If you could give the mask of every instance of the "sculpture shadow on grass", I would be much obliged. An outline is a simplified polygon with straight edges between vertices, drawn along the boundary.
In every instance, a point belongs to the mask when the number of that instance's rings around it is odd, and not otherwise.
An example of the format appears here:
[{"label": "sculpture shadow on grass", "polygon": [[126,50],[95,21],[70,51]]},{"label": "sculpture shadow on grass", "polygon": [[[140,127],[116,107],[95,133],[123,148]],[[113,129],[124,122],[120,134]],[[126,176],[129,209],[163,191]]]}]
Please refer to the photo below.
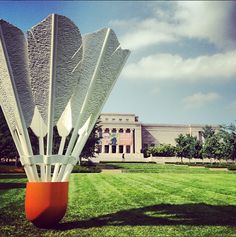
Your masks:
[{"label": "sculpture shadow on grass", "polygon": [[125,210],[85,220],[67,222],[58,224],[54,229],[61,230],[69,230],[79,228],[87,228],[109,226],[142,226],[175,225],[182,225],[205,226],[236,226],[236,206],[225,206],[209,205],[202,203],[197,204],[185,204],[181,205],[163,204],[134,209]]}]

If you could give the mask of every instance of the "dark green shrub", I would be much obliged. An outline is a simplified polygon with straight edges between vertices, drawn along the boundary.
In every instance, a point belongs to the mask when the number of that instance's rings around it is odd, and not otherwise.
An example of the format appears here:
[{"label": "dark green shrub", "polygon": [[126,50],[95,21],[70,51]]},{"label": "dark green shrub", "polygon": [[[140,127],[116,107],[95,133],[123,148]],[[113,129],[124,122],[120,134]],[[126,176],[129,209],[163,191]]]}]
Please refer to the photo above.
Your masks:
[{"label": "dark green shrub", "polygon": [[101,169],[95,166],[90,167],[75,165],[77,166],[74,166],[72,173],[100,173],[101,171]]},{"label": "dark green shrub", "polygon": [[169,144],[161,144],[158,146],[152,147],[151,146],[148,150],[151,155],[152,153],[152,156],[167,157],[172,157],[176,155],[176,148],[173,146]]}]

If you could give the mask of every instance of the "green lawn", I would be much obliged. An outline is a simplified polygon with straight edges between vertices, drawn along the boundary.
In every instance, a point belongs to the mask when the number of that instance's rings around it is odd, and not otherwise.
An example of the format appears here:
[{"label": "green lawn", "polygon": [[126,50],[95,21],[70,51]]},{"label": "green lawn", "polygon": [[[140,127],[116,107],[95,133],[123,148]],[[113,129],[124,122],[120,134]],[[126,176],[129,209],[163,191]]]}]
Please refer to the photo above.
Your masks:
[{"label": "green lawn", "polygon": [[205,168],[196,169],[171,165],[139,164],[121,164],[129,173],[72,174],[70,181],[69,207],[66,215],[62,222],[52,230],[38,229],[25,220],[24,207],[25,178],[8,176],[0,176],[0,236],[124,236],[208,236],[236,236],[236,172],[210,171]]}]

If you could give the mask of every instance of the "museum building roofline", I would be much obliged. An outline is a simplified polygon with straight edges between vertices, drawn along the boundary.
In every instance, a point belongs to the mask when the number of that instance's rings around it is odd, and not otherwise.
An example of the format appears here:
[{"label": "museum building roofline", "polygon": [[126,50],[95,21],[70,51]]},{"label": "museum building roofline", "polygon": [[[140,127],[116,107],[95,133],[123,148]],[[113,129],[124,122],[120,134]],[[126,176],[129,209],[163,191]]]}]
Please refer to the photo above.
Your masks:
[{"label": "museum building roofline", "polygon": [[[209,126],[213,127],[211,128],[219,129],[221,125],[217,124],[179,124],[161,123],[144,123],[141,121],[139,121],[139,116],[138,116],[133,113],[101,113],[101,115],[100,116],[104,118],[105,117],[113,117],[113,116],[117,118],[118,117],[133,117],[134,119],[134,121],[126,121],[127,125],[128,124],[132,124],[134,122],[137,124],[141,125],[143,127],[156,127],[162,128],[160,127],[166,128],[164,127],[181,128],[190,128],[188,127],[195,128],[202,128],[208,125]],[[110,123],[110,124],[117,123],[124,123],[125,121],[113,120],[115,121],[110,120],[112,121],[101,121],[102,125],[104,122],[105,124]]]},{"label": "museum building roofline", "polygon": [[135,114],[131,113],[101,113],[101,116],[132,116],[137,117]]},{"label": "museum building roofline", "polygon": [[151,124],[147,123],[142,123],[141,122],[142,126],[147,127],[186,127],[186,128],[190,127],[194,128],[195,127],[204,127],[208,125],[214,128],[218,128],[221,126],[217,125],[201,124],[164,124],[152,123],[154,124],[150,123]]}]

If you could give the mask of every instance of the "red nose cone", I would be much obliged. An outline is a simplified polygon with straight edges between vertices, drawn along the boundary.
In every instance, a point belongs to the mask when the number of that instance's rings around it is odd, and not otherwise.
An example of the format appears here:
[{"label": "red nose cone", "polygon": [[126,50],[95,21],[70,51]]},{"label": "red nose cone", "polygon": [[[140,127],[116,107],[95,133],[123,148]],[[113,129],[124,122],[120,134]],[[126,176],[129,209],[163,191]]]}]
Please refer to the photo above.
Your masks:
[{"label": "red nose cone", "polygon": [[64,216],[66,212],[68,201],[68,182],[28,182],[26,187],[25,210],[27,219],[32,222],[35,226],[43,228],[51,227],[59,222]]}]

